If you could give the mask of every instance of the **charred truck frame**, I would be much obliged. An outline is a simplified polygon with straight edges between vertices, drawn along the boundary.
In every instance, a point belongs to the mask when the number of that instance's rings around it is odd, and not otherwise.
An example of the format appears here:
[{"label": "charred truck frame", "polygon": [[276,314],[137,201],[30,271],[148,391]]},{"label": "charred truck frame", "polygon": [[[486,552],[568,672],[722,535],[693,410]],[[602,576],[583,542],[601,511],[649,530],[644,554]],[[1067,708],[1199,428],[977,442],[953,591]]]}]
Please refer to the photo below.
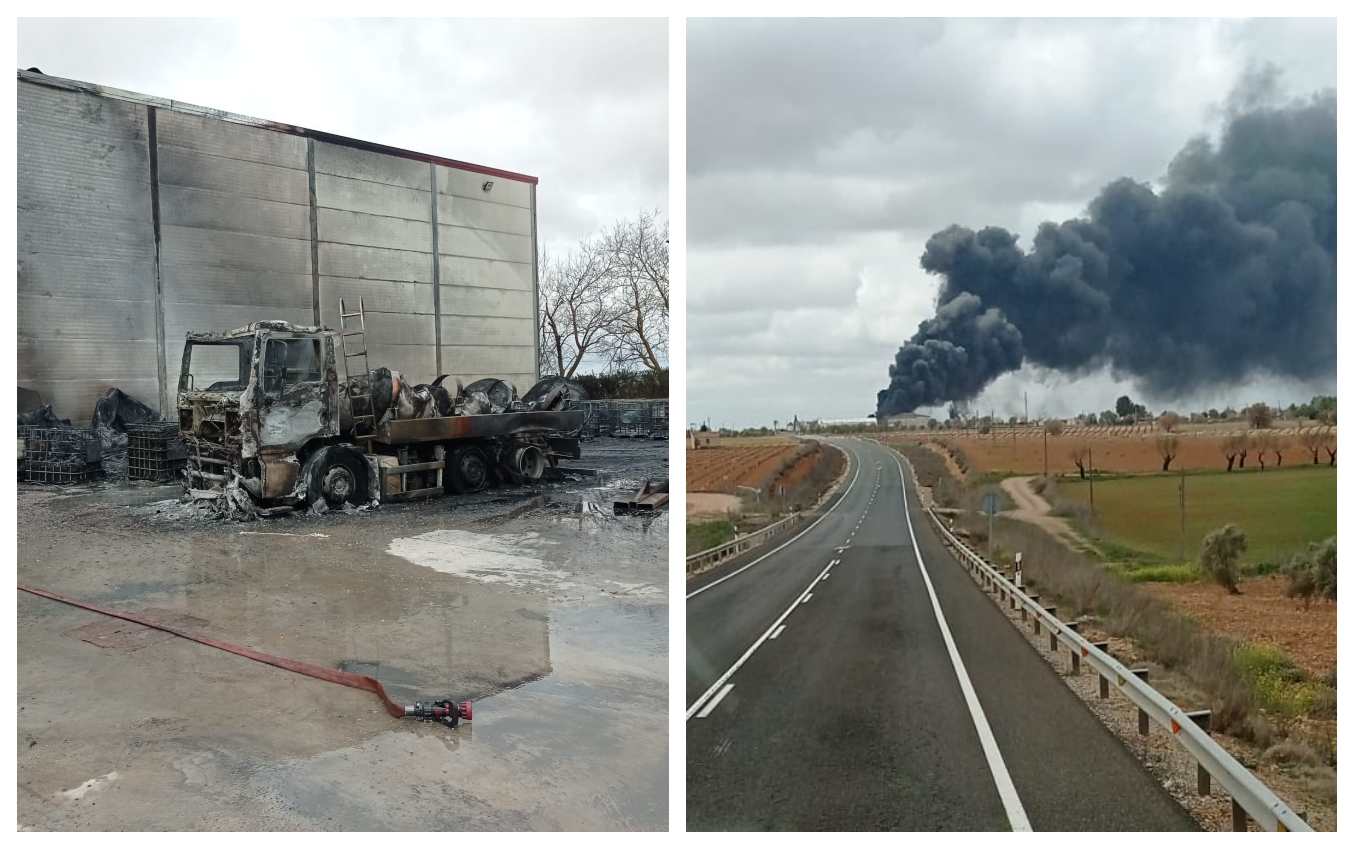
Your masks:
[{"label": "charred truck frame", "polygon": [[482,490],[496,479],[518,484],[538,480],[562,458],[580,457],[578,434],[585,416],[582,410],[556,409],[565,403],[559,393],[528,393],[528,401],[519,400],[508,384],[488,379],[498,400],[493,407],[475,385],[432,399],[442,379],[413,389],[433,406],[401,412],[400,373],[393,373],[397,391],[382,393],[381,370],[348,373],[344,335],[362,333],[265,320],[224,333],[187,334],[177,399],[179,425],[188,447],[187,485],[191,489],[216,491],[237,486],[264,507],[307,505],[322,500],[330,507]]}]

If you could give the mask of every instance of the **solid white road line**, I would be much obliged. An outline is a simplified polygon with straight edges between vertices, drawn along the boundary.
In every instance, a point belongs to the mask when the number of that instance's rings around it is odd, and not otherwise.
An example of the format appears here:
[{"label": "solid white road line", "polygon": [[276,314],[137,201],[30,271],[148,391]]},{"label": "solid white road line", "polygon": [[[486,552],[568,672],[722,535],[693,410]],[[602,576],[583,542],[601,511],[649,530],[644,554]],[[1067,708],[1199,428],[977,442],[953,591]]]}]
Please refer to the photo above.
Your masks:
[{"label": "solid white road line", "polygon": [[777,627],[775,631],[770,635],[769,640],[776,640],[786,627],[784,624]]},{"label": "solid white road line", "polygon": [[909,514],[904,472],[900,459],[896,456],[902,491],[904,515],[918,565],[953,667],[977,732],[998,793],[1013,831],[1032,831],[1032,826],[1021,802],[954,641],[920,552]]},{"label": "solid white road line", "polygon": [[700,718],[708,717],[734,686],[731,682],[725,685],[713,699],[709,701],[697,716]]},{"label": "solid white road line", "polygon": [[844,502],[854,486],[860,471],[860,465],[858,460],[857,468],[847,489],[830,509],[798,534],[776,548],[738,569],[687,594],[685,598],[689,599],[712,588],[752,567],[797,541],[830,515]]}]

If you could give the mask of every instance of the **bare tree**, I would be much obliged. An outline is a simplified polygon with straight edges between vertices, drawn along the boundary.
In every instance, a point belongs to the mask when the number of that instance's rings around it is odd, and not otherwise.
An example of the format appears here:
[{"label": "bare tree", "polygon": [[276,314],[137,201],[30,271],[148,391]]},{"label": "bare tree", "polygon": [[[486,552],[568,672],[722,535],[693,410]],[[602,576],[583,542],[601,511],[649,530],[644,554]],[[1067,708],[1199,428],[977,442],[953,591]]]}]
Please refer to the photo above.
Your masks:
[{"label": "bare tree", "polygon": [[1155,440],[1156,449],[1163,462],[1162,469],[1163,472],[1169,471],[1170,464],[1179,452],[1179,438],[1175,435],[1168,433],[1157,436]]},{"label": "bare tree", "polygon": [[1085,479],[1087,472],[1087,465],[1089,457],[1089,447],[1084,444],[1074,446],[1070,449],[1069,458],[1078,470],[1080,479]]},{"label": "bare tree", "polygon": [[572,377],[588,354],[598,354],[608,341],[616,316],[616,309],[609,295],[609,280],[612,269],[612,255],[601,240],[586,239],[564,260],[553,260],[543,255],[539,264],[540,372]]},{"label": "bare tree", "polygon": [[1250,444],[1256,453],[1258,463],[1263,473],[1265,469],[1265,457],[1267,452],[1275,451],[1278,441],[1273,431],[1258,431],[1251,435]]},{"label": "bare tree", "polygon": [[1319,461],[1319,455],[1326,442],[1326,437],[1322,428],[1310,428],[1300,432],[1299,441],[1303,448],[1311,454],[1313,465],[1317,465]]},{"label": "bare tree", "polygon": [[611,258],[611,296],[615,309],[609,332],[612,342],[611,360],[616,367],[635,363],[655,373],[664,368],[669,341],[669,270],[668,225],[660,222],[658,212],[645,212],[633,219],[618,222],[606,239],[606,248]]},{"label": "bare tree", "polygon": [[1174,431],[1181,421],[1180,415],[1171,411],[1166,411],[1159,417],[1158,422],[1160,428],[1165,432],[1170,433]]},{"label": "bare tree", "polygon": [[1227,470],[1231,472],[1239,456],[1245,457],[1247,440],[1245,435],[1235,434],[1223,438],[1220,442],[1220,449],[1227,461]]}]

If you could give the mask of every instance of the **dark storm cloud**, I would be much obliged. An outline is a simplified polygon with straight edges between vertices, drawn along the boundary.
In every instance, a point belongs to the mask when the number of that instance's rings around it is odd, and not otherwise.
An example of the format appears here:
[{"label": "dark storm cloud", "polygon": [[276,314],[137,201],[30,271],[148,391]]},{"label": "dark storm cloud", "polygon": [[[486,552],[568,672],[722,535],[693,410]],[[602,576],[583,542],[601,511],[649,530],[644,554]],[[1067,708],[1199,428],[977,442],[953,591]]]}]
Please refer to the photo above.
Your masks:
[{"label": "dark storm cloud", "polygon": [[1029,253],[1018,247],[1016,236],[997,226],[976,232],[956,225],[936,233],[927,243],[921,266],[942,278],[936,318],[923,322],[889,367],[890,385],[878,395],[883,414],[974,397],[996,378],[1028,361],[1036,366],[1077,373],[1108,364],[1117,373],[1133,376],[1150,394],[1176,396],[1262,373],[1305,381],[1334,375],[1336,347],[1336,100],[1333,92],[1279,108],[1259,105],[1274,94],[1274,73],[1250,75],[1230,104],[1248,111],[1231,113],[1217,148],[1206,138],[1193,139],[1172,161],[1161,192],[1127,178],[1108,184],[1091,203],[1086,217],[1041,225]]},{"label": "dark storm cloud", "polygon": [[[1323,20],[798,20],[688,22],[688,229],[691,276],[689,282],[688,362],[693,409],[745,422],[765,419],[746,386],[730,383],[729,374],[756,375],[772,397],[801,398],[800,410],[827,416],[858,416],[873,408],[889,358],[919,322],[935,314],[940,279],[917,263],[930,237],[953,222],[999,227],[1020,237],[1022,253],[1034,252],[1040,223],[1086,216],[1089,201],[1120,176],[1162,191],[1170,163],[1188,138],[1203,133],[1216,140],[1229,114],[1247,110],[1246,98],[1271,103],[1276,93],[1304,94],[1335,86],[1335,26]],[[1089,370],[1062,372],[1034,365],[1023,353],[1033,343],[1051,358],[1069,358],[1096,345],[1089,332],[1069,328],[1047,340],[1022,338],[1023,367],[985,389],[980,400],[1000,405],[1029,391],[1034,415],[1041,387],[1059,386],[1048,413],[1068,413],[1138,387],[1111,374],[1109,358]],[[1071,256],[1090,264],[1076,228],[1062,228],[1056,259],[1042,274],[1073,293],[1062,307],[1064,318],[1099,315],[1095,297],[1077,298],[1089,270],[1072,275]],[[739,338],[723,336],[712,320],[734,309],[751,315],[760,309],[761,324],[741,320]],[[1240,78],[1270,62],[1283,72],[1230,98]],[[806,382],[829,349],[837,351],[832,380],[811,386]],[[1165,391],[1162,404],[1187,405],[1216,391],[1202,390],[1183,399]],[[1283,394],[1297,383],[1276,378]]]}]

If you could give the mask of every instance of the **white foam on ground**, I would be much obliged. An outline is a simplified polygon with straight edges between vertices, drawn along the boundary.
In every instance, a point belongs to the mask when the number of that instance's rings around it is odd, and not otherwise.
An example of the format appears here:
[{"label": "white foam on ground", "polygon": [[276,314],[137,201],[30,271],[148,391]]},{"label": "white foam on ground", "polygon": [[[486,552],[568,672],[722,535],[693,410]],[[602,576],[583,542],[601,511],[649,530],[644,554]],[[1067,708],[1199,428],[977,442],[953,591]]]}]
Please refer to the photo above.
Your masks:
[{"label": "white foam on ground", "polygon": [[116,770],[101,777],[96,777],[88,780],[75,788],[58,792],[57,796],[67,800],[76,801],[81,799],[92,791],[98,791],[117,779],[119,775]]},{"label": "white foam on ground", "polygon": [[388,547],[388,553],[443,573],[490,583],[500,583],[515,587],[557,583],[567,575],[562,571],[550,569],[542,559],[526,554],[539,540],[535,533],[501,535],[483,534],[460,530],[436,530],[412,537],[393,539]]}]

